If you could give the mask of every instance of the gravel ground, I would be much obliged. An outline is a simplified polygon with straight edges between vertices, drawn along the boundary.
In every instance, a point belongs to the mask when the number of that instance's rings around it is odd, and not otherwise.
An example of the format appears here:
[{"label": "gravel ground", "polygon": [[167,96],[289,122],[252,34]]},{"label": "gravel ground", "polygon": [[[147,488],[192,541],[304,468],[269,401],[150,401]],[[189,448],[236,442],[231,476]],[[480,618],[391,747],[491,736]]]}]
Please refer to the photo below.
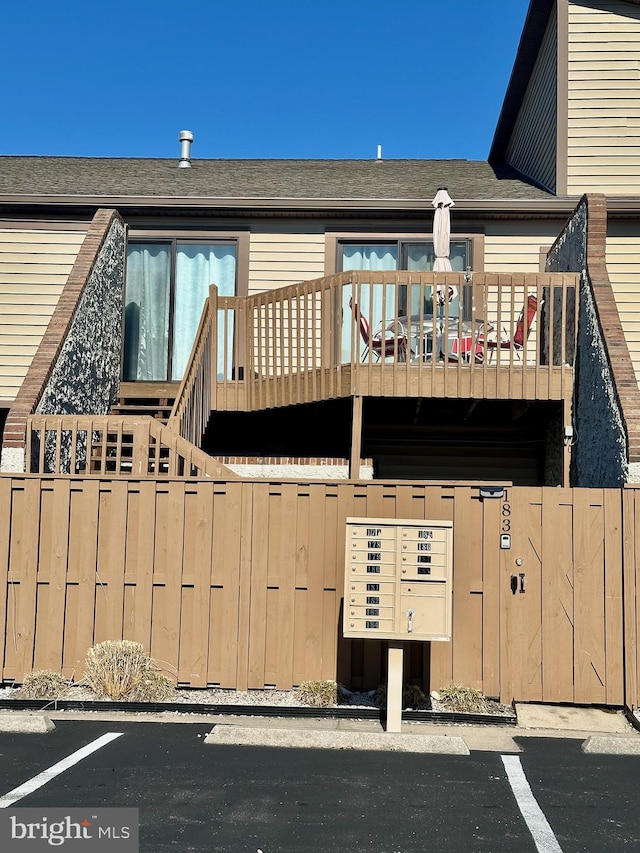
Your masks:
[{"label": "gravel ground", "polygon": [[[178,689],[170,701],[178,703],[191,703],[212,704],[230,706],[234,705],[308,707],[297,699],[295,690],[279,690],[275,689],[240,691],[212,688],[205,689]],[[346,691],[339,705],[357,708],[375,708],[374,691],[364,692],[352,692]],[[91,701],[97,698],[91,691],[82,687],[71,687],[61,699],[84,701]],[[488,700],[487,713],[503,716],[513,714],[513,708]],[[421,708],[437,711],[448,711],[455,710],[441,702],[438,695],[434,693],[426,704]],[[11,687],[0,688],[0,701],[20,697],[16,695],[18,689]]]}]

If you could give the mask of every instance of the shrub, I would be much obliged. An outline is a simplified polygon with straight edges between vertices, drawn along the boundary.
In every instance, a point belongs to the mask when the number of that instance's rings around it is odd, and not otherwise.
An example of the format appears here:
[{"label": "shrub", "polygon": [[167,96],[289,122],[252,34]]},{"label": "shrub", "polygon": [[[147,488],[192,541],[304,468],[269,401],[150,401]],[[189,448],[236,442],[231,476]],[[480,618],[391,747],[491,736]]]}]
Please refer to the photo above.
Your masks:
[{"label": "shrub", "polygon": [[[414,710],[427,707],[429,703],[425,694],[417,685],[405,684],[402,689],[402,708],[410,708]],[[386,708],[387,700],[387,684],[381,684],[376,690],[374,696],[374,703],[377,708]]]},{"label": "shrub", "polygon": [[453,684],[442,688],[438,692],[441,706],[445,710],[464,712],[486,713],[490,710],[493,703],[486,699],[482,691],[476,689]]},{"label": "shrub", "polygon": [[169,700],[175,695],[175,687],[173,681],[163,673],[158,670],[152,669],[146,673],[138,684],[127,697],[132,701],[162,701]]},{"label": "shrub", "polygon": [[21,686],[15,693],[16,698],[27,699],[58,699],[65,695],[69,689],[71,685],[70,681],[64,678],[60,673],[49,670],[37,670],[25,675]]},{"label": "shrub", "polygon": [[92,689],[96,695],[116,700],[147,701],[160,701],[169,697],[175,691],[172,682],[160,672],[158,666],[144,651],[143,646],[139,643],[127,640],[101,642],[90,648],[86,654],[84,683]]},{"label": "shrub", "polygon": [[303,704],[316,707],[325,707],[336,705],[338,701],[339,687],[335,681],[327,680],[313,680],[304,682],[295,690],[295,696],[297,700]]}]

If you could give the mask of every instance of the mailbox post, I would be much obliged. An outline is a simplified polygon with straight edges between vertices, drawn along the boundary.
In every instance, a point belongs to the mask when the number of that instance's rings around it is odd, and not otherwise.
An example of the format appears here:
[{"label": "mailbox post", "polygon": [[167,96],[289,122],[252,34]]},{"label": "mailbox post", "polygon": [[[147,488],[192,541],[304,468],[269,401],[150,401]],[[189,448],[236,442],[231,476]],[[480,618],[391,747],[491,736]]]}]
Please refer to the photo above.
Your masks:
[{"label": "mailbox post", "polygon": [[365,518],[348,518],[346,536],[343,633],[346,638],[376,638],[389,640],[387,698],[387,731],[401,731],[403,649],[406,641],[447,641],[451,640],[453,523],[445,520],[416,520]]}]

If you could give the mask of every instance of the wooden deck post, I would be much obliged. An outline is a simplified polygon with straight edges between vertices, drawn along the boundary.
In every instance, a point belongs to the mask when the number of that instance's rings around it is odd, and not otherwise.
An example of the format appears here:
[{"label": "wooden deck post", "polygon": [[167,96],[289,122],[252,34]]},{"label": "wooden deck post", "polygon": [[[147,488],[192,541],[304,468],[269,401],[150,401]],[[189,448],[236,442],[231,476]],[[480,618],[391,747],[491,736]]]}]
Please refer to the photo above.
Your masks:
[{"label": "wooden deck post", "polygon": [[349,479],[360,479],[361,446],[362,444],[362,418],[363,402],[361,396],[354,396],[352,410],[351,441],[351,445],[348,475]]}]

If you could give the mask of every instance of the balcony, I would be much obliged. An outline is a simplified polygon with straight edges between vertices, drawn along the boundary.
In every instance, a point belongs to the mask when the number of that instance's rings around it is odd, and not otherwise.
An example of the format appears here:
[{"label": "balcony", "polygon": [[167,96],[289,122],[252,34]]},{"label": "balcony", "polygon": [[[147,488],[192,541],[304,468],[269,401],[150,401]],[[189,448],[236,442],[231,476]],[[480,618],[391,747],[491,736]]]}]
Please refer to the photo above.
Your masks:
[{"label": "balcony", "polygon": [[[475,400],[567,401],[571,399],[576,333],[576,297],[578,276],[574,274],[473,274],[470,281],[456,273],[357,272],[344,273],[246,297],[218,297],[216,287],[211,287],[189,363],[174,406],[170,426],[197,445],[212,411],[255,411],[345,397],[453,398]],[[454,297],[440,306],[436,295],[441,292]]]}]

